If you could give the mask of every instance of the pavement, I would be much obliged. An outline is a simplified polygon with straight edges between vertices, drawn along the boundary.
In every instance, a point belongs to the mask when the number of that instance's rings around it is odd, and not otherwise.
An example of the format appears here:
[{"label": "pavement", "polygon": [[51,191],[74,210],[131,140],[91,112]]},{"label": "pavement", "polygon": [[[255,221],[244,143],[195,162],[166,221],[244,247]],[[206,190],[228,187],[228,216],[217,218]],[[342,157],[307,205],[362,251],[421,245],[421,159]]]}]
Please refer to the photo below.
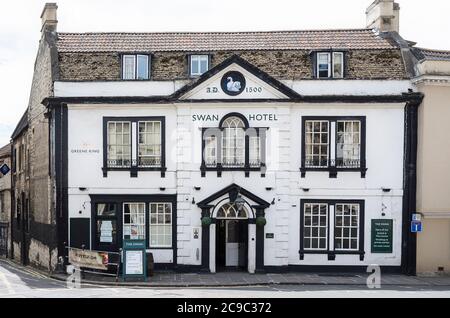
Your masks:
[{"label": "pavement", "polygon": [[[239,286],[289,285],[311,285],[334,286],[367,286],[367,280],[370,273],[275,273],[251,274],[243,272],[194,273],[156,272],[153,277],[148,277],[146,282],[134,281],[132,282],[124,281],[120,278],[118,282],[115,281],[115,277],[87,274],[83,274],[82,281],[91,284],[98,284],[108,286],[173,287],[216,287]],[[381,285],[386,286],[438,286],[450,288],[450,276],[439,276],[427,277],[409,276],[398,274],[385,274],[381,273]],[[67,280],[68,276],[64,274],[58,274],[54,273],[49,276],[55,279],[63,281]]]},{"label": "pavement", "polygon": [[242,273],[194,274],[157,273],[146,283],[122,282],[116,285],[112,282],[95,282],[83,279],[80,285],[76,286],[67,284],[64,275],[56,279],[33,268],[23,266],[0,258],[0,298],[198,298],[202,299],[211,298],[221,298],[225,299],[236,298],[327,298],[359,298],[363,297],[372,298],[384,297],[395,298],[420,298],[427,297],[450,298],[450,277],[410,277],[399,275],[383,275],[380,289],[369,289],[365,283],[366,278],[364,274],[350,274],[346,273],[329,275],[313,274],[257,274],[253,275]]}]

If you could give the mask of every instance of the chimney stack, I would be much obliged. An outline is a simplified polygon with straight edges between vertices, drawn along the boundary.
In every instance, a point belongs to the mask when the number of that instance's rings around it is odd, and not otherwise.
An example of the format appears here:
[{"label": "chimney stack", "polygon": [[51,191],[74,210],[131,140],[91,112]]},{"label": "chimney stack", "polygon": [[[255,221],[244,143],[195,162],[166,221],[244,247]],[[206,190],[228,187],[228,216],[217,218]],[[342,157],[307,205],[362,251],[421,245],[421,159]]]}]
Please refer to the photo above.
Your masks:
[{"label": "chimney stack", "polygon": [[41,32],[56,32],[57,28],[57,9],[58,7],[56,3],[46,3],[42,12],[41,17],[42,25]]},{"label": "chimney stack", "polygon": [[366,9],[366,14],[367,28],[375,28],[382,32],[390,32],[394,31],[398,33],[399,31],[399,15],[400,7],[398,3],[394,2],[394,0],[376,0]]}]

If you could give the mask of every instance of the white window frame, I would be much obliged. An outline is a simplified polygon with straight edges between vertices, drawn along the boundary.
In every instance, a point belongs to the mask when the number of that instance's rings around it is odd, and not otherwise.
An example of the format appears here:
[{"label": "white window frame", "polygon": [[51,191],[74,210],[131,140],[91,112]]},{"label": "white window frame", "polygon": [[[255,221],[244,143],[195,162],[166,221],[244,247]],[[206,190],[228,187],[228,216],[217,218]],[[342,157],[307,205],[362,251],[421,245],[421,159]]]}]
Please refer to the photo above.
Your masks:
[{"label": "white window frame", "polygon": [[[344,69],[345,59],[344,52],[317,52],[316,59],[316,77],[319,79],[340,79],[344,78]],[[327,58],[328,73],[326,77],[324,76],[320,76],[320,65],[324,64],[319,62],[321,61],[320,60],[322,56],[326,56]],[[336,56],[340,56],[341,60],[340,72],[341,76],[335,76],[336,64],[335,65]]]},{"label": "white window frame", "polygon": [[[114,121],[112,120],[107,122],[107,128],[106,126],[107,132],[107,161],[112,160],[122,160],[122,164],[125,160],[129,160],[130,164],[128,165],[123,164],[121,165],[112,165],[115,167],[130,167],[132,159],[132,126],[131,121]],[[120,147],[122,148],[121,158],[118,158],[117,149],[116,150],[115,158],[111,158],[110,148],[111,146]],[[129,137],[128,144],[124,144],[123,141],[124,134],[123,129],[124,124],[129,124],[129,129],[128,133]],[[117,142],[117,124],[122,124],[122,130],[120,134],[123,143],[119,144]],[[114,133],[116,140],[115,144],[111,144],[110,125],[115,124],[115,129]],[[129,151],[129,156],[125,158],[123,151],[128,145]]]},{"label": "white window frame", "polygon": [[[334,78],[338,79],[340,78],[344,78],[344,53],[342,52],[333,52],[332,67],[332,72],[331,77]],[[340,56],[341,58],[341,67],[340,72],[341,76],[335,76],[335,71],[336,63],[335,65],[336,57],[336,56]]]},{"label": "white window frame", "polygon": [[209,136],[205,137],[205,147],[204,151],[205,165],[208,167],[215,167],[217,164],[217,138],[214,134],[213,136]]},{"label": "white window frame", "polygon": [[[144,121],[138,121],[137,133],[138,143],[138,167],[160,167],[162,160],[162,122],[159,120],[146,120]],[[147,144],[147,139],[148,135],[156,135],[156,133],[152,131],[153,132],[147,132],[147,123],[151,123],[153,128],[156,122],[159,124],[159,144]],[[159,154],[149,155],[141,155],[141,147],[157,146],[159,145]],[[155,164],[141,164],[141,158],[155,158]],[[145,132],[141,133],[140,128],[141,123],[145,124]],[[145,141],[141,144],[141,134],[145,134],[143,135]],[[156,151],[154,148],[154,154]]]},{"label": "white window frame", "polygon": [[[303,244],[302,249],[306,251],[327,251],[329,242],[328,243],[329,237],[328,233],[329,219],[329,213],[330,205],[327,203],[316,203],[310,202],[312,203],[304,203],[303,210],[303,220],[300,221],[303,222],[303,241],[302,239]],[[313,225],[313,216],[314,218],[313,210],[313,206],[318,206],[318,215],[317,213],[318,221],[318,226]],[[311,223],[306,225],[307,210],[307,206],[310,206],[310,211]],[[312,239],[317,240],[317,248],[312,248]],[[321,248],[320,245],[320,240],[325,238],[325,247]],[[321,214],[321,207],[325,206],[326,208],[325,215]],[[313,228],[317,228],[318,235],[313,237]],[[320,231],[321,227],[325,229],[325,236],[320,235]],[[326,220],[325,225],[321,225],[320,221],[323,216]],[[308,238],[310,241],[309,247],[305,247],[305,242]],[[305,235],[307,226],[310,230],[310,235],[308,236]]]},{"label": "white window frame", "polygon": [[[150,202],[149,205],[149,248],[172,248],[173,244],[173,207],[171,202]],[[158,237],[163,236],[163,241],[165,236],[167,236],[167,229],[169,230],[170,238],[170,244],[152,244],[152,235],[155,235]],[[166,223],[165,217],[167,213],[166,212],[166,206],[170,206],[170,223]],[[158,233],[154,234],[151,232],[158,227],[162,227],[164,229],[163,234]],[[159,213],[158,210],[159,205],[163,205],[163,213]],[[156,214],[156,223],[153,223],[152,216],[154,214]],[[156,206],[156,213],[152,213],[152,206]],[[158,216],[162,214],[162,223],[159,222]]]},{"label": "white window frame", "polygon": [[[224,122],[222,126],[223,127],[222,136],[222,163],[223,167],[232,168],[241,168],[245,167],[245,144],[246,138],[245,125],[243,121],[238,117],[228,117]],[[233,162],[230,161],[230,158],[235,161]],[[238,155],[241,151],[242,155]],[[241,146],[238,145],[239,142]]]},{"label": "white window frame", "polygon": [[261,138],[258,136],[250,136],[249,139],[249,163],[250,167],[260,167],[261,163]]},{"label": "white window frame", "polygon": [[[122,208],[123,208],[122,215],[122,236],[124,240],[125,238],[125,227],[128,226],[130,227],[130,239],[134,239],[132,238],[131,237],[131,230],[132,226],[137,226],[139,230],[143,229],[143,234],[139,234],[140,238],[138,239],[145,240],[146,238],[146,203],[144,202],[124,202]],[[131,212],[130,213],[130,223],[125,223],[125,205],[139,205],[143,206],[143,212],[138,211],[137,215],[138,219],[136,223],[132,221]],[[138,222],[140,221],[141,218],[142,222]]]},{"label": "white window frame", "polygon": [[[205,54],[197,54],[193,55],[190,55],[190,76],[193,77],[200,76],[209,70],[209,56]],[[201,72],[201,63],[202,61],[206,61],[207,66],[205,72]],[[197,61],[198,65],[198,69],[196,70],[194,70],[193,66],[193,62],[196,61]]]},{"label": "white window frame", "polygon": [[[350,163],[353,161],[359,161],[361,156],[361,130],[362,122],[359,120],[337,120],[336,123],[337,127],[336,128],[337,135],[336,136],[336,143],[335,141],[337,147],[336,151],[338,151],[339,145],[343,144],[342,157],[343,158],[338,158],[338,153],[336,153],[336,161],[342,159],[342,164],[336,166],[341,167],[351,167],[355,166]],[[345,147],[352,147],[353,151],[356,149],[358,150],[358,155],[350,158],[345,157],[346,150]],[[351,137],[352,142],[357,134],[358,137],[358,143],[346,143],[346,135]],[[339,133],[339,125],[341,122],[344,126],[344,131]],[[347,123],[351,123],[351,131],[349,132],[346,131]],[[339,143],[339,135],[343,134],[343,143]],[[354,127],[355,123],[358,123],[358,131],[354,131]]]},{"label": "white window frame", "polygon": [[[334,221],[335,219],[333,232],[334,251],[358,251],[360,247],[360,211],[361,209],[360,204],[356,203],[335,203]],[[344,240],[349,240],[349,247],[344,249],[343,245]],[[356,248],[351,248],[351,241],[356,239]],[[350,213],[349,215],[345,215],[345,211],[344,206],[348,206]],[[349,225],[345,225],[345,217],[348,216],[349,218]],[[357,221],[356,225],[353,225],[352,222],[353,217],[356,217]],[[339,228],[343,233],[337,237],[336,233]],[[341,244],[341,247],[336,247],[336,241],[339,240]],[[342,224],[338,226],[338,222],[337,221],[338,217],[341,218]],[[348,236],[344,236],[345,229],[348,229],[349,234]],[[341,207],[342,215],[338,215],[339,205]],[[356,230],[356,238],[352,234],[352,230]],[[353,210],[356,206],[356,214],[353,214]]]},{"label": "white window frame", "polygon": [[[332,74],[331,73],[331,55],[330,53],[322,52],[318,52],[317,55],[317,78],[330,78]],[[322,63],[320,63],[320,60],[321,56],[327,56],[328,74],[326,77],[320,76],[320,65],[322,65]]]},{"label": "white window frame", "polygon": [[[122,79],[125,80],[148,80],[150,77],[150,57],[149,55],[141,54],[124,54],[122,57]],[[139,78],[139,70],[140,58],[142,58],[143,57],[147,58],[146,59],[146,78]],[[128,79],[126,76],[125,60],[131,58],[132,58],[133,62],[133,74]]]},{"label": "white window frame", "polygon": [[[305,167],[309,168],[313,168],[317,167],[322,168],[329,166],[330,146],[330,120],[305,120],[305,129],[304,133],[305,143]],[[318,156],[319,160],[318,165],[314,164],[314,159],[316,155],[313,150],[315,146],[319,147],[319,151]],[[322,165],[322,146],[326,146],[327,151],[326,156],[326,160],[324,165]],[[327,142],[326,144],[322,142],[322,135],[327,134]],[[327,124],[327,132],[322,131],[322,126],[323,122]],[[318,134],[320,138],[319,143],[314,142],[314,136]],[[320,131],[314,131],[314,127],[317,122],[320,126]],[[310,143],[307,142],[307,134],[311,134],[311,139]],[[311,130],[309,133],[307,130],[308,123],[311,123]],[[311,149],[311,153],[309,155],[306,150],[308,147]]]}]

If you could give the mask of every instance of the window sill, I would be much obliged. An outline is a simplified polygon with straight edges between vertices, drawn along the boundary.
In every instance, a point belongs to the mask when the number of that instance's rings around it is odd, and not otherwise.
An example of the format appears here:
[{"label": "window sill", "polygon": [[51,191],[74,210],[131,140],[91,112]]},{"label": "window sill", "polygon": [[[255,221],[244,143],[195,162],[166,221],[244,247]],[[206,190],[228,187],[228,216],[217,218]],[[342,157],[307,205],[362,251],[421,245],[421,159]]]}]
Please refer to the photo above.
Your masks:
[{"label": "window sill", "polygon": [[328,260],[330,261],[334,261],[337,254],[338,255],[359,255],[360,261],[364,261],[365,251],[359,251],[355,250],[347,251],[337,250],[333,251],[329,251],[323,250],[325,251],[317,250],[299,250],[300,258],[300,260],[304,260],[304,255],[307,254],[324,255],[328,255]]},{"label": "window sill", "polygon": [[260,171],[261,173],[261,177],[265,177],[266,169],[266,168],[265,164],[261,164],[259,167],[252,166],[252,167],[248,166],[240,167],[223,167],[219,165],[214,167],[202,165],[200,168],[201,173],[201,177],[206,177],[206,171],[216,171],[217,173],[217,177],[221,177],[223,171],[241,171],[245,172],[245,177],[249,177],[251,171]]},{"label": "window sill", "polygon": [[165,167],[102,167],[103,175],[103,177],[107,178],[108,171],[129,171],[130,173],[130,177],[137,177],[138,175],[138,171],[160,171],[161,173],[161,178],[165,178],[165,173],[168,169]]},{"label": "window sill", "polygon": [[301,167],[300,170],[302,179],[306,177],[306,172],[329,172],[329,178],[337,178],[337,173],[340,172],[360,172],[361,176],[361,178],[365,178],[366,176],[366,171],[369,170],[365,167],[346,168],[344,167]]}]

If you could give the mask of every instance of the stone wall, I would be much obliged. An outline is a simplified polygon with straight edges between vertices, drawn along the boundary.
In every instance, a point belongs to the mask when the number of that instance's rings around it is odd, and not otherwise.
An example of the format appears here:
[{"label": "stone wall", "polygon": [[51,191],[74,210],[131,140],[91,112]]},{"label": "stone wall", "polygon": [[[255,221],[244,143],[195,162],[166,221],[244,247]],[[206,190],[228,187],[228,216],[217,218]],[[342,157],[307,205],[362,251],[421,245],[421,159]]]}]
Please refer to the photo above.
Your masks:
[{"label": "stone wall", "polygon": [[[309,51],[244,51],[240,52],[224,51],[211,53],[212,68],[234,54],[236,54],[276,78],[282,80],[296,80],[313,78],[312,58]],[[60,79],[69,81],[120,80],[120,54],[116,53],[59,53],[60,73]],[[407,77],[400,50],[354,50],[347,53],[347,61],[348,79],[403,79]],[[188,55],[184,52],[159,52],[152,55],[151,68],[151,80],[172,80],[188,78]]]},{"label": "stone wall", "polygon": [[[57,226],[53,205],[53,182],[49,170],[49,121],[45,114],[47,110],[42,103],[43,99],[53,95],[53,81],[56,77],[57,59],[55,63],[54,35],[50,33],[44,33],[39,45],[34,71],[28,107],[28,129],[18,138],[13,141],[14,147],[17,149],[21,143],[25,145],[25,153],[26,161],[24,171],[17,171],[14,176],[14,189],[15,203],[24,193],[24,199],[29,201],[28,208],[29,229],[23,234],[24,227],[23,220],[25,219],[23,210],[20,224],[16,219],[12,221],[14,248],[14,258],[22,261],[20,248],[25,248],[25,253],[30,264],[34,264],[50,270],[53,265],[51,256],[46,256],[42,262],[43,254],[50,255],[56,246],[56,232],[51,230]],[[18,244],[26,236],[27,244]],[[43,228],[47,229],[44,231],[36,231]]]}]

